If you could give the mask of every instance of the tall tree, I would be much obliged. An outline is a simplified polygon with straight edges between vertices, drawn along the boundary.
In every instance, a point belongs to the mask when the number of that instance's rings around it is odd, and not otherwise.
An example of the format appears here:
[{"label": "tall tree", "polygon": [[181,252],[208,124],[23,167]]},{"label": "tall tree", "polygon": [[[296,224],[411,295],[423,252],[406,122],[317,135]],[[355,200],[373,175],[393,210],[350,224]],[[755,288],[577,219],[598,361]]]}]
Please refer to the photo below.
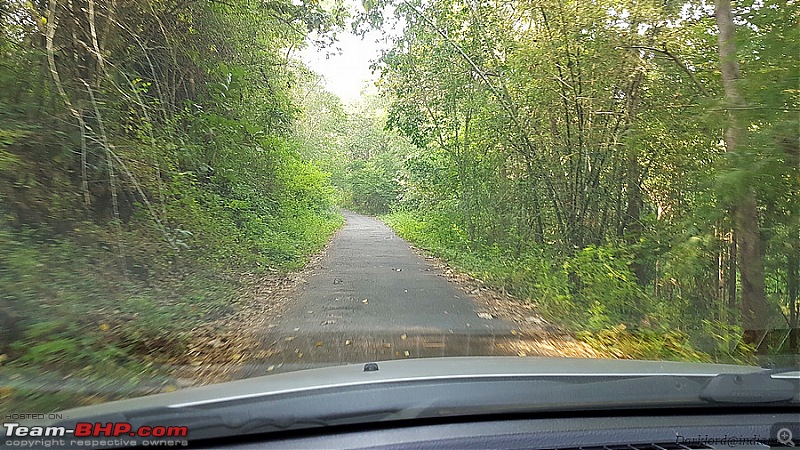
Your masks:
[{"label": "tall tree", "polygon": [[[735,233],[739,249],[739,260],[742,289],[742,318],[746,342],[753,343],[758,337],[758,331],[767,327],[767,308],[765,285],[763,245],[759,229],[758,210],[755,191],[751,185],[743,189],[740,200],[734,205]],[[730,0],[716,0],[715,5],[716,22],[719,29],[718,39],[721,75],[728,115],[728,122],[724,135],[726,151],[732,153],[741,152],[747,145],[747,129],[743,111],[745,104],[739,85],[741,74],[736,54],[736,27],[733,20]]]}]

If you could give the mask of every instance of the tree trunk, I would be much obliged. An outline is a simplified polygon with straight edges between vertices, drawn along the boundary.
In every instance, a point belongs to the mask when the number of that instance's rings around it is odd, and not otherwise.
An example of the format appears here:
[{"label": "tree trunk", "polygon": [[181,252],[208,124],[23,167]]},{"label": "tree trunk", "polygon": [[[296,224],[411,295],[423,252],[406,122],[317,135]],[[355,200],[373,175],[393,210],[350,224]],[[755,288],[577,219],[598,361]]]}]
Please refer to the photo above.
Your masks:
[{"label": "tree trunk", "polygon": [[798,349],[798,306],[797,302],[798,294],[798,266],[799,262],[795,248],[791,248],[787,257],[787,283],[789,300],[790,318],[789,322],[790,330],[790,340],[789,347],[792,352],[797,353]]},{"label": "tree trunk", "polygon": [[730,236],[729,249],[728,272],[728,285],[727,290],[729,315],[729,324],[735,324],[736,322],[733,312],[737,310],[737,253],[736,236],[734,232],[731,232]]},{"label": "tree trunk", "polygon": [[[735,232],[738,245],[738,256],[741,279],[741,304],[745,343],[755,343],[760,335],[759,330],[767,329],[767,309],[765,291],[763,248],[759,231],[757,206],[755,193],[752,187],[748,187],[742,197],[734,205]],[[740,71],[736,56],[735,28],[731,10],[731,0],[715,0],[716,20],[719,30],[718,38],[721,73],[728,113],[728,125],[725,131],[724,141],[727,152],[736,152],[745,146],[746,128],[743,124],[740,111],[745,104],[737,85],[740,78]]]}]

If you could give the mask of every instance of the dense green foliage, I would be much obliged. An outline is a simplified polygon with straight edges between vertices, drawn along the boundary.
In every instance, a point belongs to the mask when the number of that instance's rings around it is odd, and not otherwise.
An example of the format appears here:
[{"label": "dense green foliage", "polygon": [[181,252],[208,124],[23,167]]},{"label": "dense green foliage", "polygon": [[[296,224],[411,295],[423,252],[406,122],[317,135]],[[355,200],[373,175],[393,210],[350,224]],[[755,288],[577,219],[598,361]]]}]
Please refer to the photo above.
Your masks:
[{"label": "dense green foliage", "polygon": [[292,124],[299,112],[292,87],[305,71],[286,51],[305,44],[308,33],[324,38],[343,21],[341,10],[324,11],[317,2],[236,2],[70,1],[23,2],[11,0],[0,3],[0,301],[0,378],[18,388],[0,393],[4,403],[13,405],[15,396],[42,396],[37,386],[25,386],[24,372],[48,373],[57,380],[67,374],[126,389],[119,381],[151,377],[161,364],[185,364],[185,343],[194,326],[229,313],[241,273],[298,269],[341,223],[327,173],[306,160],[302,139],[295,137]]},{"label": "dense green foliage", "polygon": [[[400,0],[391,6],[405,28],[378,64],[382,72],[381,85],[390,100],[387,126],[408,136],[418,148],[406,154],[400,177],[404,182],[395,211],[387,220],[404,236],[540,306],[550,316],[591,334],[622,328],[651,336],[674,332],[686,337],[687,345],[727,359],[741,357],[754,349],[781,353],[797,342],[784,331],[797,326],[797,255],[800,250],[799,194],[798,47],[797,8],[787,1],[737,2],[732,13],[737,27],[733,46],[741,75],[723,91],[714,8],[700,2],[558,1],[469,2]],[[385,1],[364,14],[366,23],[386,27]],[[736,149],[721,137],[735,129],[739,134]],[[763,338],[766,329],[784,330]]]},{"label": "dense green foliage", "polygon": [[338,201],[341,206],[368,214],[380,214],[388,212],[398,201],[403,193],[403,181],[400,177],[404,158],[414,148],[408,140],[385,128],[386,114],[382,107],[383,101],[380,97],[368,97],[346,111],[338,98],[318,87],[318,80],[313,80],[302,89],[304,110],[296,123],[297,133],[303,140],[308,156],[322,169],[331,172],[331,183],[336,188]]},{"label": "dense green foliage", "polygon": [[738,1],[733,9],[734,39],[721,38],[725,15],[703,2],[639,0],[369,1],[358,25],[387,29],[394,19],[402,34],[386,36],[393,43],[377,63],[381,92],[348,109],[290,55],[313,37],[324,45],[345,22],[339,3],[325,9],[315,0],[192,2],[141,0],[0,0],[0,380],[0,401],[35,400],[41,386],[26,386],[20,374],[45,373],[103,381],[121,389],[120,380],[152,379],[160,364],[182,364],[188,336],[194,326],[230,313],[240,274],[298,269],[341,223],[335,204],[384,217],[402,235],[496,287],[533,302],[549,318],[576,331],[586,341],[631,357],[751,361],[755,351],[797,352],[797,336],[765,335],[763,330],[797,328],[800,239],[799,34],[796,3],[791,0]]},{"label": "dense green foliage", "polygon": [[483,247],[470,242],[465,229],[458,228],[456,218],[437,213],[422,215],[404,211],[398,211],[383,217],[400,235],[421,247],[448,260],[454,266],[471,274],[488,285],[505,293],[534,302],[538,311],[565,329],[574,331],[582,340],[607,352],[622,357],[658,360],[710,361],[714,354],[718,360],[752,362],[752,347],[738,343],[737,329],[733,327],[712,328],[721,325],[708,321],[698,325],[684,319],[671,319],[684,313],[678,302],[655,302],[637,282],[631,269],[632,255],[626,248],[612,245],[588,246],[572,254],[547,247],[521,254],[499,246]]}]

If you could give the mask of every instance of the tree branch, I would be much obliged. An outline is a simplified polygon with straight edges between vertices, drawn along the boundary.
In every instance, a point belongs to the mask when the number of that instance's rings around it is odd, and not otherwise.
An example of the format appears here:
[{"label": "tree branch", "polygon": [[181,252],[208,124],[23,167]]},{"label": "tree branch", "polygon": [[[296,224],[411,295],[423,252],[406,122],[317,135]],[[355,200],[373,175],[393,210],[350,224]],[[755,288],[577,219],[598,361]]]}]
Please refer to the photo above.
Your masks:
[{"label": "tree branch", "polygon": [[660,49],[652,47],[642,46],[620,46],[619,48],[635,49],[651,51],[657,53],[667,56],[670,59],[688,75],[698,90],[706,97],[711,97],[711,95],[705,87],[701,84],[692,71],[673,54],[665,49]]}]

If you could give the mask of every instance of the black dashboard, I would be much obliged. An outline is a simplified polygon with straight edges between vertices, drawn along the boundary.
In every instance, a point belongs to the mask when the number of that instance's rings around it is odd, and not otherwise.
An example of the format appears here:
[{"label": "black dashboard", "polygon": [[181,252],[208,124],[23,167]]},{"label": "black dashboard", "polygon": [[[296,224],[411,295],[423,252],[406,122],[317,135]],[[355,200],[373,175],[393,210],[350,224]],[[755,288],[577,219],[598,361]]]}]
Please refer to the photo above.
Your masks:
[{"label": "black dashboard", "polygon": [[411,448],[462,449],[687,449],[729,449],[782,447],[790,448],[800,434],[800,410],[754,411],[739,411],[723,414],[695,410],[690,414],[659,414],[653,411],[638,411],[634,410],[610,415],[565,416],[508,416],[473,418],[462,418],[458,421],[401,421],[371,426],[345,427],[246,437],[235,440],[219,440],[195,443],[200,447],[247,449],[274,448],[308,449],[339,448],[402,449]]}]

